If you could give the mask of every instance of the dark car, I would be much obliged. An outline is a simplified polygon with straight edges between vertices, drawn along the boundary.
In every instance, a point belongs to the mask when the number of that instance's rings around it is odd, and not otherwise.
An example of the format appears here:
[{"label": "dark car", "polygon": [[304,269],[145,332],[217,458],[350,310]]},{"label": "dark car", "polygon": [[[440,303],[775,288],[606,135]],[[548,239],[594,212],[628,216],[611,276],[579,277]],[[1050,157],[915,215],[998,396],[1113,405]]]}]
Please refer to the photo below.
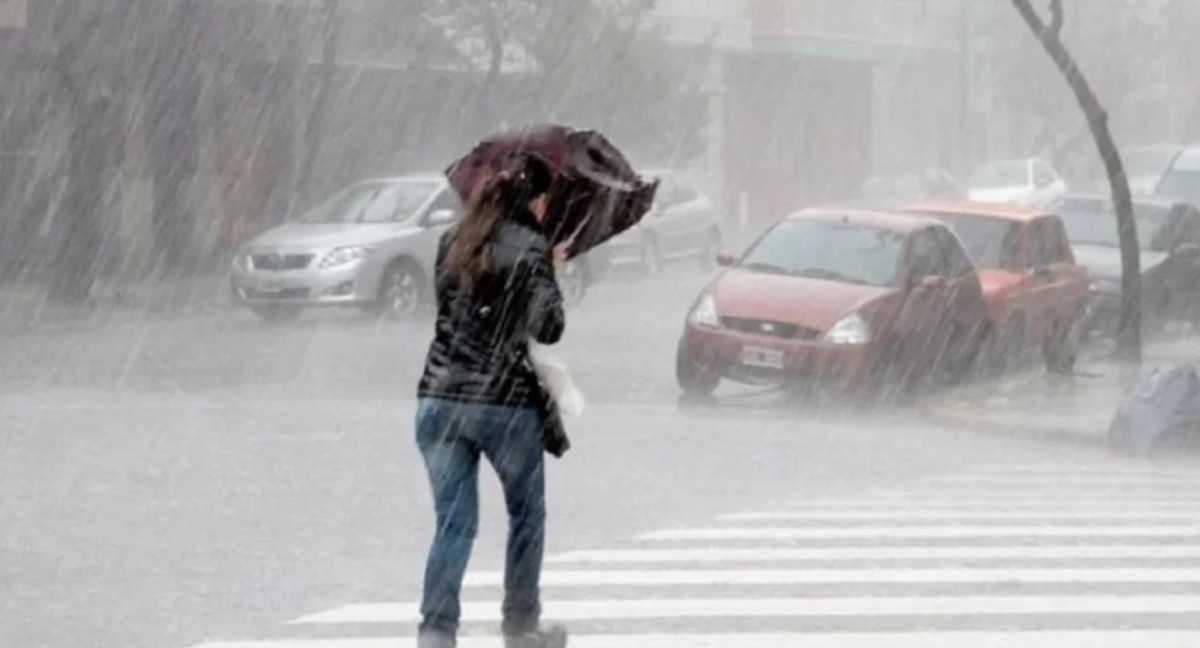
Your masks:
[{"label": "dark car", "polygon": [[709,395],[723,379],[742,383],[840,387],[853,393],[873,393],[876,387],[895,381],[911,388],[930,376],[956,381],[974,366],[990,319],[977,273],[955,236],[946,226],[932,219],[859,211],[826,209],[800,212],[783,219],[765,234],[738,260],[723,256],[724,271],[701,294],[688,314],[677,356],[677,381],[687,395]]},{"label": "dark car", "polygon": [[[1134,205],[1140,248],[1143,312],[1148,324],[1160,326],[1172,320],[1184,320],[1195,324],[1200,321],[1200,211],[1189,204],[1181,202],[1138,200]],[[1112,201],[1107,197],[1069,196],[1059,201],[1054,207],[1064,224],[1078,262],[1088,267],[1091,283],[1085,331],[1111,333],[1115,328],[1121,300],[1121,264],[1118,233]]]},{"label": "dark car", "polygon": [[[1183,146],[1172,144],[1158,144],[1132,147],[1122,150],[1121,155],[1131,192],[1137,197],[1148,197],[1154,194],[1165,173],[1179,153],[1183,151]],[[1081,193],[1107,193],[1110,189],[1109,181],[1101,159],[1097,157],[1092,159],[1081,183]]]}]

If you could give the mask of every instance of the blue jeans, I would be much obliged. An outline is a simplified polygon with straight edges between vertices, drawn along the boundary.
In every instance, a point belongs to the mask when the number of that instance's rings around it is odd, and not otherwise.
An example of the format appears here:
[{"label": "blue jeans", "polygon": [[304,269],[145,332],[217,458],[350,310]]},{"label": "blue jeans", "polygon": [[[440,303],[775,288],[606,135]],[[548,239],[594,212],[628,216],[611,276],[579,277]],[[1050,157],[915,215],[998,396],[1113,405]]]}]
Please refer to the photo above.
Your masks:
[{"label": "blue jeans", "polygon": [[460,618],[460,591],[478,525],[478,466],[481,455],[486,456],[500,478],[510,519],[504,581],[503,630],[506,635],[518,635],[537,629],[541,610],[539,584],[543,558],[545,513],[543,452],[539,412],[535,409],[473,404],[426,398],[420,400],[416,420],[416,438],[431,480],[436,516],[436,533],[426,566],[420,632],[456,637]]}]

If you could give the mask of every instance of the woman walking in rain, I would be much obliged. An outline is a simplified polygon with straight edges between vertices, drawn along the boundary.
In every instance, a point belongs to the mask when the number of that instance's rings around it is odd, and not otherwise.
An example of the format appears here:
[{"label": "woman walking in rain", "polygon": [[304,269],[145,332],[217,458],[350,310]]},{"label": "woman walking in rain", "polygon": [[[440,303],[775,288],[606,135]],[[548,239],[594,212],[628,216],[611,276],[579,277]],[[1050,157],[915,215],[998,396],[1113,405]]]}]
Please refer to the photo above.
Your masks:
[{"label": "woman walking in rain", "polygon": [[460,620],[460,591],[478,524],[477,480],[480,456],[486,457],[500,477],[510,522],[506,556],[502,629],[506,648],[562,648],[567,643],[566,631],[559,627],[541,628],[539,583],[543,557],[545,509],[542,425],[546,395],[529,360],[529,340],[552,345],[561,339],[565,324],[561,293],[554,277],[553,262],[566,257],[562,250],[552,251],[543,230],[552,178],[549,166],[537,156],[514,156],[474,194],[462,223],[442,237],[436,269],[437,317],[435,335],[419,387],[416,438],[432,483],[437,531],[426,565],[419,648],[453,648]]}]

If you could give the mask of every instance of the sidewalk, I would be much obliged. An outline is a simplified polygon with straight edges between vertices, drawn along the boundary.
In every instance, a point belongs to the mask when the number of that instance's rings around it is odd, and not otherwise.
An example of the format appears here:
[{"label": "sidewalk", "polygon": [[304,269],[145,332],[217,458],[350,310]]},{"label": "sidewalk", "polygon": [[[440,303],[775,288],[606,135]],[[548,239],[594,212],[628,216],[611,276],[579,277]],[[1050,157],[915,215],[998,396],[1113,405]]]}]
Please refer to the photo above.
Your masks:
[{"label": "sidewalk", "polygon": [[1152,343],[1145,347],[1142,367],[1116,364],[1102,355],[1081,360],[1075,374],[1071,376],[1050,375],[1040,368],[1023,373],[945,391],[932,397],[924,407],[925,413],[936,421],[957,426],[1023,437],[1046,438],[1081,444],[1106,444],[1108,427],[1128,386],[1137,381],[1143,369],[1158,365],[1180,363],[1200,363],[1200,339],[1193,338]]},{"label": "sidewalk", "polygon": [[143,282],[133,285],[97,284],[88,304],[72,307],[48,302],[44,288],[34,286],[0,287],[0,335],[11,335],[34,331],[81,325],[95,325],[151,315],[190,315],[225,308],[230,304],[227,280],[224,275],[184,277]]}]

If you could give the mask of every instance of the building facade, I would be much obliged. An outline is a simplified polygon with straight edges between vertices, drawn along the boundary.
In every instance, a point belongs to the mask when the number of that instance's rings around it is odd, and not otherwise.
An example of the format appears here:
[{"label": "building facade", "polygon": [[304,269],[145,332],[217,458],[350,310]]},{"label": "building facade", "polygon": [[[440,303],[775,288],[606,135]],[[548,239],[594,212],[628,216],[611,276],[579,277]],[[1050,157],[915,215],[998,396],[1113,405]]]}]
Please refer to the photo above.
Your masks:
[{"label": "building facade", "polygon": [[710,107],[709,152],[702,166],[726,211],[742,220],[766,222],[802,206],[850,197],[870,173],[911,171],[930,166],[956,166],[964,132],[961,116],[964,89],[960,52],[960,2],[954,0],[717,0],[661,0],[655,16],[674,39],[710,50]]}]

